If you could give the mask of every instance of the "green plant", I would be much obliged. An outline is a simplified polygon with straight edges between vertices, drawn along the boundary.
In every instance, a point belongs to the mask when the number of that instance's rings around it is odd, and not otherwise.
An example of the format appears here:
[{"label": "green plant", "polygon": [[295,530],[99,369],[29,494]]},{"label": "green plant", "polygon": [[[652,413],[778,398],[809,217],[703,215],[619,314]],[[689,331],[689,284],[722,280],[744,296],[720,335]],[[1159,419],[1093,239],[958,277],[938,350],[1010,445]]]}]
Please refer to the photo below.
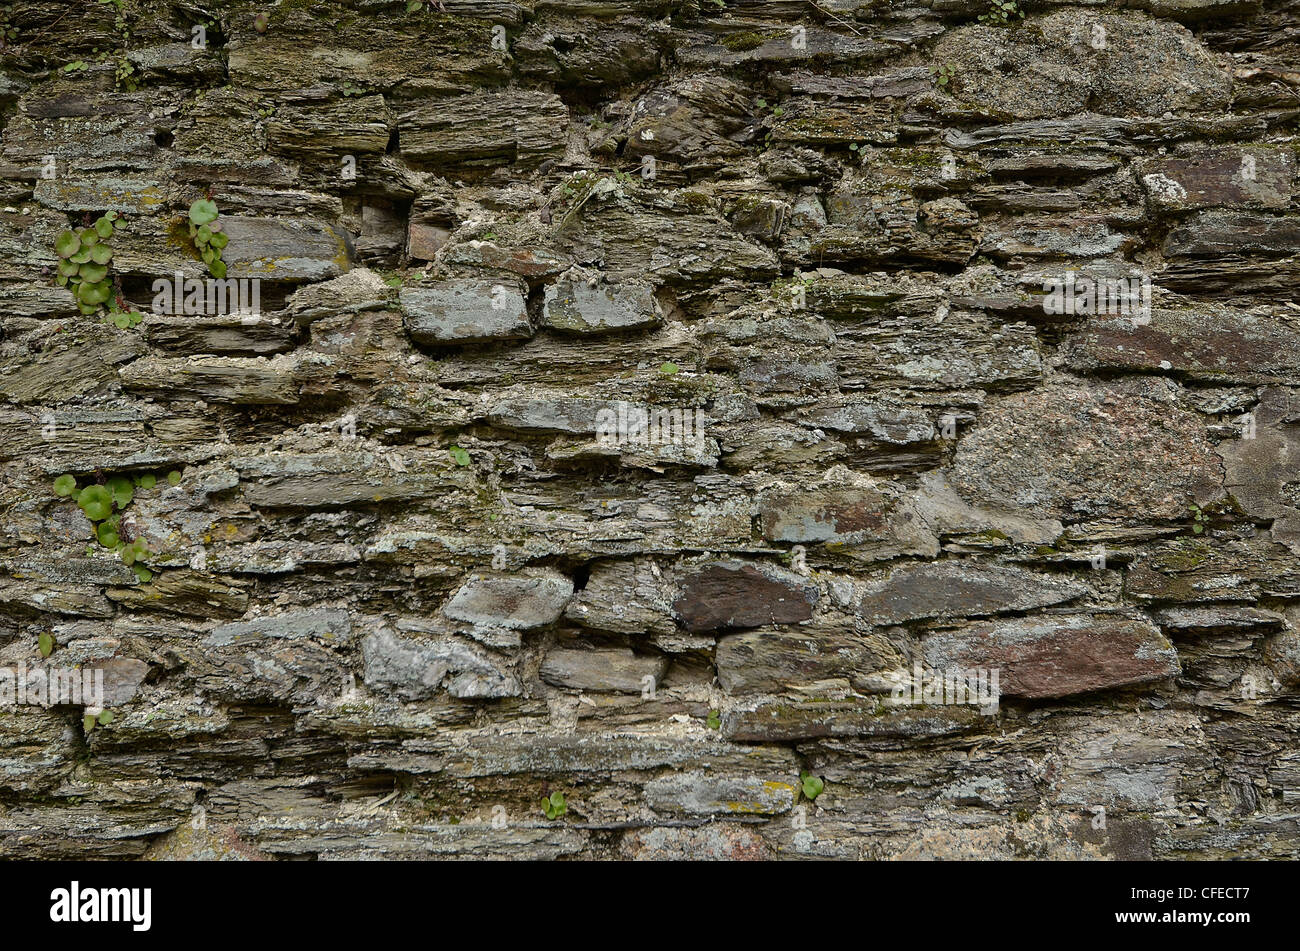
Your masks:
[{"label": "green plant", "polygon": [[11,4],[0,5],[0,51],[17,39],[18,29],[12,25],[13,8]]},{"label": "green plant", "polygon": [[[150,490],[157,485],[157,477],[152,474],[139,475],[133,479],[121,475],[108,478],[103,484],[91,483],[78,489],[75,477],[65,473],[54,480],[54,493],[61,498],[73,497],[78,506],[92,523],[96,542],[104,548],[113,550],[125,564],[131,568],[139,581],[148,582],[154,575],[143,562],[152,552],[144,538],[125,539],[121,537],[122,530],[121,515],[135,498],[136,489]],[[180,481],[180,472],[173,471],[167,475],[169,484],[174,485]],[[94,545],[87,548],[88,555],[94,552]]]},{"label": "green plant", "polygon": [[712,730],[717,730],[721,728],[721,724],[720,711],[715,709],[709,711],[706,721],[706,726]]},{"label": "green plant", "polygon": [[134,65],[124,54],[118,57],[115,66],[115,84],[118,89],[128,92],[134,92],[140,88],[140,81]]},{"label": "green plant", "polygon": [[54,282],[70,290],[80,311],[86,315],[102,313],[104,321],[123,329],[137,325],[144,316],[135,310],[124,310],[108,272],[114,253],[111,243],[118,215],[111,211],[85,226],[61,232],[55,240],[55,252],[59,259]]},{"label": "green plant", "polygon": [[547,819],[552,821],[567,813],[567,805],[565,797],[562,792],[556,791],[551,793],[548,797],[543,798],[542,803],[543,810]]},{"label": "green plant", "polygon": [[666,361],[660,365],[659,370],[661,374],[669,376],[676,375],[681,369],[674,363]]},{"label": "green plant", "polygon": [[800,790],[804,797],[813,802],[824,790],[824,781],[820,778],[807,771],[802,771],[800,775]]},{"label": "green plant", "polygon": [[106,726],[112,723],[115,718],[115,714],[110,710],[102,710],[97,714],[89,713],[84,716],[83,721],[83,726],[86,732],[91,732],[98,725]]},{"label": "green plant", "polygon": [[1019,8],[1016,0],[992,0],[992,5],[988,11],[978,17],[979,21],[992,24],[1003,25],[1009,23],[1017,18],[1023,20],[1025,15]]},{"label": "green plant", "polygon": [[[121,91],[132,92],[140,88],[141,81],[140,75],[128,55],[131,44],[132,32],[123,0],[99,0],[100,5],[112,5],[116,10],[114,24],[119,35],[121,48],[114,61],[114,76],[116,88]],[[98,61],[102,62],[114,57],[110,51],[98,51]]]},{"label": "green plant", "polygon": [[1201,534],[1210,522],[1210,515],[1198,505],[1193,504],[1189,506],[1189,510],[1192,514],[1193,520],[1192,530],[1194,534]]},{"label": "green plant", "polygon": [[226,278],[227,267],[222,257],[222,253],[229,240],[223,229],[216,204],[209,197],[194,201],[189,210],[189,232],[203,261],[216,279]]},{"label": "green plant", "polygon": [[944,64],[930,67],[930,73],[939,87],[947,87],[955,76],[955,68],[947,64]]},{"label": "green plant", "polygon": [[457,466],[469,466],[471,462],[471,458],[468,451],[458,446],[452,446],[449,451],[449,454]]},{"label": "green plant", "polygon": [[47,658],[50,656],[56,644],[55,639],[51,633],[43,632],[38,637],[38,647],[42,657]]}]

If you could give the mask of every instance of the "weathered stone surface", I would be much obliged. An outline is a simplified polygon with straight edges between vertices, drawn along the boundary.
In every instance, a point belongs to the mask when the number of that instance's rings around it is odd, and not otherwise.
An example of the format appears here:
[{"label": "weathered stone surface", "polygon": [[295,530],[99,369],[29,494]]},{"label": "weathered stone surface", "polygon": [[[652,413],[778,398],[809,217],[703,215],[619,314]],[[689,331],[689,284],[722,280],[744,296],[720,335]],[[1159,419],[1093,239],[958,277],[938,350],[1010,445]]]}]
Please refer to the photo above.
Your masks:
[{"label": "weathered stone surface", "polygon": [[328,225],[310,220],[222,217],[223,227],[229,238],[228,251],[223,252],[230,278],[284,281],[316,281],[334,277],[350,268],[351,253],[345,238]]},{"label": "weathered stone surface", "polygon": [[734,561],[726,561],[702,567],[683,577],[680,593],[673,602],[673,611],[687,630],[696,632],[732,628],[756,627],[768,624],[795,623],[809,619],[819,598],[818,590],[795,573],[770,566]]},{"label": "weathered stone surface", "polygon": [[869,675],[893,667],[901,659],[884,641],[838,634],[756,631],[722,637],[718,642],[715,659],[720,685],[730,694],[782,693],[793,689],[838,681],[860,687],[866,684]]},{"label": "weathered stone surface", "polygon": [[1287,208],[1296,168],[1294,152],[1269,148],[1220,147],[1191,149],[1142,162],[1137,171],[1152,206],[1161,211],[1179,211],[1216,207]]},{"label": "weathered stone surface", "polygon": [[1004,696],[1034,699],[1064,697],[1088,692],[1157,682],[1177,675],[1180,671],[1177,653],[1154,626],[1144,621],[1119,616],[1063,614],[1027,619],[976,623],[960,630],[929,635],[922,644],[926,664],[938,671],[948,668],[982,668],[1000,671],[1000,690]]},{"label": "weathered stone surface", "polygon": [[1009,612],[1020,612],[1066,602],[1084,594],[1088,590],[1081,584],[1027,571],[1013,566],[970,562],[964,559],[906,565],[895,569],[879,580],[845,587],[842,593],[837,587],[831,588],[837,600],[872,624],[893,624],[930,618],[973,617]]},{"label": "weathered stone surface", "polygon": [[545,325],[557,330],[575,333],[594,333],[652,326],[660,321],[660,312],[651,287],[646,285],[605,285],[582,279],[582,275],[572,275],[547,286],[541,319]]},{"label": "weathered stone surface", "polygon": [[120,706],[129,702],[134,698],[149,670],[149,664],[134,658],[118,657],[86,665],[88,670],[103,672],[103,702],[99,705],[106,709]]},{"label": "weathered stone surface", "polygon": [[1286,256],[1293,250],[1300,235],[1300,215],[1273,215],[1244,211],[1204,211],[1191,216],[1169,232],[1162,249],[1168,257],[1203,258],[1236,253],[1255,254],[1273,258]]},{"label": "weathered stone surface", "polygon": [[264,455],[234,460],[244,499],[253,506],[300,508],[328,507],[426,497],[435,492],[455,490],[457,479],[449,470],[450,463],[424,454],[393,457],[372,453],[277,453],[271,452]]},{"label": "weathered stone surface", "polygon": [[672,602],[675,595],[670,581],[656,563],[647,559],[636,559],[597,563],[593,568],[584,588],[575,595],[564,613],[567,619],[584,627],[626,634],[645,634],[670,635],[676,632],[676,624],[672,617]]},{"label": "weathered stone surface", "polygon": [[408,111],[398,119],[398,128],[404,156],[415,162],[435,166],[467,166],[502,164],[536,165],[549,158],[558,158],[563,152],[568,112],[560,98],[552,94],[522,90],[513,90],[505,93],[484,93],[439,100]]},{"label": "weathered stone surface", "polygon": [[622,849],[627,858],[637,861],[693,860],[712,861],[761,861],[773,858],[765,840],[752,829],[723,823],[710,823],[697,828],[663,827],[636,831],[622,840]]},{"label": "weathered stone surface", "polygon": [[1272,520],[1272,538],[1300,553],[1300,497],[1296,493],[1295,457],[1300,448],[1300,427],[1296,426],[1300,404],[1293,390],[1279,387],[1268,387],[1261,392],[1259,402],[1252,412],[1240,416],[1237,434],[1240,438],[1223,440],[1217,448],[1225,463],[1225,486],[1249,515]]},{"label": "weathered stone surface", "polygon": [[481,698],[516,696],[520,691],[520,686],[513,673],[500,667],[485,651],[452,638],[427,641],[402,638],[387,630],[381,630],[367,636],[362,644],[366,684],[373,689],[393,693],[407,700],[427,699],[435,695],[446,680],[446,691],[454,697]]},{"label": "weathered stone surface", "polygon": [[725,815],[746,814],[777,815],[789,812],[795,803],[797,777],[787,776],[781,780],[752,777],[719,777],[706,773],[686,773],[661,778],[646,784],[645,793],[647,804],[657,811],[695,815]]},{"label": "weathered stone surface", "polygon": [[327,643],[345,644],[350,640],[352,631],[351,620],[347,612],[327,609],[317,609],[288,613],[221,625],[213,629],[205,640],[205,644],[216,647],[224,647],[239,644],[254,644],[268,638],[283,638],[288,639],[315,638]]},{"label": "weathered stone surface", "polygon": [[662,678],[667,668],[666,658],[654,656],[639,656],[627,649],[571,649],[559,648],[548,652],[540,668],[540,676],[546,682],[558,687],[582,690],[640,693],[649,685],[652,689]]},{"label": "weathered stone surface", "polygon": [[[1016,119],[1066,115],[1092,109],[1103,114],[1159,116],[1167,111],[1210,110],[1226,106],[1232,81],[1210,53],[1184,27],[1136,14],[1107,14],[1082,8],[1058,11],[1026,23],[1027,29],[1004,30],[994,26],[974,25],[947,33],[935,46],[934,61],[954,66],[953,95],[964,101]],[[1135,64],[1158,56],[1167,74],[1134,69]],[[1096,55],[1100,43],[1105,55]]]},{"label": "weathered stone surface", "polygon": [[1101,516],[1162,518],[1181,517],[1191,503],[1205,505],[1219,496],[1223,482],[1222,466],[1206,438],[1202,422],[1172,402],[1170,391],[1158,385],[1091,387],[1059,386],[1030,395],[1010,397],[992,406],[971,433],[960,442],[954,462],[953,484],[965,498],[1013,509],[1033,507],[1036,512],[1070,518]]},{"label": "weathered stone surface", "polygon": [[493,626],[524,630],[550,625],[560,618],[573,593],[573,582],[558,572],[535,569],[522,574],[476,573],[469,578],[443,608],[443,613],[454,619],[488,627]]},{"label": "weathered stone surface", "polygon": [[[1004,24],[986,0],[892,3],[310,0],[218,5],[156,0],[69,4],[19,0],[0,14],[0,668],[103,670],[112,720],[87,731],[74,706],[0,709],[0,855],[25,858],[520,859],[1295,859],[1300,853],[1296,696],[1300,696],[1300,480],[1293,474],[1300,380],[1294,9],[1244,0],[1149,0],[1077,6],[1022,3]],[[187,210],[205,196],[218,206],[230,277],[259,280],[260,314],[153,313],[156,279],[212,277],[189,235]],[[118,212],[106,280],[143,322],[120,330],[56,283],[58,235]],[[1151,279],[1151,314],[1048,313],[1044,287],[1068,276]],[[150,550],[129,566],[53,481],[67,473],[81,485],[140,479],[116,526]],[[934,702],[896,690],[921,665],[997,668],[999,703]],[[609,411],[692,413],[695,433],[610,434]],[[538,803],[553,791],[566,796],[567,814],[548,821]],[[814,803],[797,787],[805,770],[826,784]],[[195,17],[206,20],[207,48],[190,43]]]},{"label": "weathered stone surface", "polygon": [[403,288],[400,297],[406,327],[413,340],[428,344],[467,343],[495,339],[524,339],[532,333],[522,288],[512,282],[491,282],[475,280],[448,281],[435,287]]},{"label": "weathered stone surface", "polygon": [[1067,351],[1072,369],[1084,372],[1170,372],[1186,379],[1206,382],[1273,383],[1293,379],[1300,365],[1300,350],[1295,343],[1295,326],[1269,316],[1215,306],[1193,311],[1173,311],[1157,308],[1150,314],[1149,322],[1139,323],[1128,317],[1096,318],[1072,341]]},{"label": "weathered stone surface", "polygon": [[765,491],[758,504],[765,539],[780,543],[822,543],[861,552],[864,556],[885,557],[907,554],[934,555],[937,551],[937,540],[906,498],[892,485],[839,486],[832,484],[804,490],[778,488]]}]

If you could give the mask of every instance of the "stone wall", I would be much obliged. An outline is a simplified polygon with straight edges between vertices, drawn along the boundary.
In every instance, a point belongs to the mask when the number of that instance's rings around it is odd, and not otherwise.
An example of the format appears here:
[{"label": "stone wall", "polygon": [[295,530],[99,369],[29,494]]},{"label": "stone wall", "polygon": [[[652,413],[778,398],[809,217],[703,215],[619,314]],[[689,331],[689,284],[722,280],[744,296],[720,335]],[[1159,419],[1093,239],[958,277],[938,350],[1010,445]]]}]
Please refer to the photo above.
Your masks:
[{"label": "stone wall", "polygon": [[[1090,5],[974,0],[432,0],[10,0],[0,12],[0,662],[7,670],[99,672],[102,702],[6,705],[0,711],[0,855],[63,857],[1288,857],[1300,856],[1300,633],[1300,312],[1295,131],[1300,110],[1300,5],[1293,0],[1148,0]],[[257,308],[184,307],[186,287],[219,273],[257,283]],[[83,290],[93,243],[111,245],[103,304]],[[199,258],[213,222],[194,205],[210,197],[226,244],[217,265]],[[83,232],[68,256],[58,239],[114,212],[111,241]],[[983,685],[976,702],[933,687],[955,671]]]}]

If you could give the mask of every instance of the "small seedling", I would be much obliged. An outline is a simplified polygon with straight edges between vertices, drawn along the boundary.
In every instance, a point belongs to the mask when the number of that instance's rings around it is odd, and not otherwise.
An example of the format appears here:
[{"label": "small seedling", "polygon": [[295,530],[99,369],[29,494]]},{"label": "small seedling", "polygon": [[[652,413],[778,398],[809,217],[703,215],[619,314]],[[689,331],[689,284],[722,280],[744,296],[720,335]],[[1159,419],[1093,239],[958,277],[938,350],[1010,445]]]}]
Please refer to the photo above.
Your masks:
[{"label": "small seedling", "polygon": [[83,719],[83,727],[87,733],[92,732],[97,725],[106,726],[112,723],[115,718],[115,714],[110,710],[103,710],[97,714],[87,713]]},{"label": "small seedling", "polygon": [[11,21],[13,14],[12,4],[4,4],[0,9],[0,50],[2,50],[17,39],[18,29],[12,25]]},{"label": "small seedling", "polygon": [[718,730],[721,726],[720,712],[717,710],[710,710],[707,717],[706,722],[707,727],[712,730]]},{"label": "small seedling", "polygon": [[1193,519],[1192,529],[1194,534],[1202,534],[1209,523],[1210,515],[1199,506],[1194,504],[1189,507],[1189,511],[1192,515]]},{"label": "small seedling", "polygon": [[807,771],[802,771],[800,775],[800,786],[803,796],[812,802],[823,792],[824,786],[824,781],[820,778]]},{"label": "small seedling", "polygon": [[1024,19],[1024,13],[1019,9],[1017,0],[993,0],[992,5],[988,11],[978,17],[978,21],[999,25],[1005,25],[1016,19]]},{"label": "small seedling", "polygon": [[663,362],[660,367],[659,370],[661,374],[670,376],[675,375],[681,370],[675,363],[669,362]]},{"label": "small seedling", "polygon": [[552,793],[542,800],[543,811],[547,819],[552,821],[566,814],[567,810],[567,805],[565,797],[562,792],[557,791]]},{"label": "small seedling", "polygon": [[38,637],[38,645],[42,658],[48,658],[56,645],[55,638],[49,632],[43,632]]},{"label": "small seedling", "polygon": [[471,465],[471,458],[469,452],[463,448],[458,446],[452,446],[449,451],[449,454],[456,465],[463,467]]},{"label": "small seedling", "polygon": [[947,87],[955,76],[955,68],[950,65],[945,64],[931,67],[930,72],[936,83],[941,87]]}]

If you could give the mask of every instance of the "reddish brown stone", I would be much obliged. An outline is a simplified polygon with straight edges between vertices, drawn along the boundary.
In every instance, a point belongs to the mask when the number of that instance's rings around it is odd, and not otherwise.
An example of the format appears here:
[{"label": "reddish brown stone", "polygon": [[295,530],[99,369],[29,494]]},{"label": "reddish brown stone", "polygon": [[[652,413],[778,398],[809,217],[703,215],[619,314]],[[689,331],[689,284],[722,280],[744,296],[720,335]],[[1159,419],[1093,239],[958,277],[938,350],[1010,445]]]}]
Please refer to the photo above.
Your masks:
[{"label": "reddish brown stone", "polygon": [[922,645],[926,664],[935,670],[981,668],[999,671],[1001,695],[1036,699],[1053,698],[1157,681],[1178,675],[1181,671],[1176,652],[1158,629],[1146,621],[1122,616],[1074,614],[1028,618],[999,622],[973,624],[959,630],[932,635]]},{"label": "reddish brown stone", "polygon": [[451,233],[445,228],[415,222],[411,222],[409,229],[408,250],[410,257],[421,260],[433,260],[438,252],[447,242]]},{"label": "reddish brown stone", "polygon": [[673,610],[685,628],[691,631],[754,627],[770,624],[796,623],[810,618],[818,598],[817,588],[803,583],[799,575],[768,567],[763,568],[740,562],[725,562],[709,566],[688,577],[683,583],[681,593],[673,603]]}]

